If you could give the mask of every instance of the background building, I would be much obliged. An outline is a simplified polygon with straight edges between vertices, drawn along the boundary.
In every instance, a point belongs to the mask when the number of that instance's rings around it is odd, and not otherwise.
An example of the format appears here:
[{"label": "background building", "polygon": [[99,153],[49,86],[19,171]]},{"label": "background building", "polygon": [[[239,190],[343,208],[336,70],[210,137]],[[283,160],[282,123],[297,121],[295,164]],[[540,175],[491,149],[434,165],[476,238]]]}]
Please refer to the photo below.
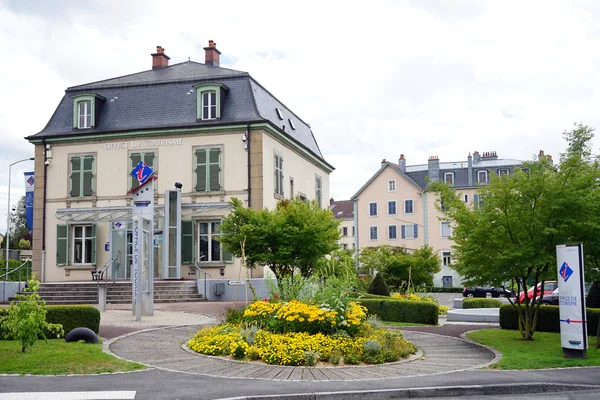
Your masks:
[{"label": "background building", "polygon": [[335,218],[341,221],[340,224],[341,237],[339,241],[340,244],[343,249],[351,249],[355,248],[355,239],[354,214],[354,203],[350,200],[335,201],[332,197],[330,200],[330,208]]},{"label": "background building", "polygon": [[441,260],[441,271],[434,276],[434,285],[447,287],[462,286],[461,276],[452,268],[452,227],[450,222],[440,220],[441,214],[436,207],[437,196],[427,191],[427,181],[443,181],[452,185],[466,203],[471,204],[479,202],[477,187],[487,183],[491,174],[511,174],[522,162],[518,160],[508,159],[499,159],[495,151],[480,153],[476,151],[464,161],[448,162],[440,162],[437,156],[430,156],[427,164],[408,165],[405,156],[401,154],[397,164],[383,159],[380,168],[372,177],[353,197],[357,248],[371,247],[383,245],[400,246],[413,250],[428,245],[438,252]]},{"label": "background building", "polygon": [[[90,271],[116,259],[107,272],[111,278],[130,280],[133,236],[131,230],[132,195],[127,192],[139,184],[129,173],[142,161],[152,168],[158,177],[154,194],[155,207],[154,236],[154,275],[156,279],[191,279],[195,276],[194,261],[202,256],[202,267],[214,277],[237,278],[240,264],[221,248],[218,238],[220,218],[229,213],[228,200],[237,196],[253,209],[274,208],[278,200],[298,195],[325,205],[323,199],[329,199],[329,174],[334,168],[325,161],[309,126],[247,73],[221,67],[216,43],[211,40],[205,49],[205,64],[189,61],[169,66],[169,58],[160,45],[153,54],[151,70],[69,88],[43,131],[25,138],[35,145],[35,198],[33,244],[34,269],[44,282],[90,280]],[[169,196],[177,190],[181,192],[181,224],[178,235],[170,235],[168,243],[164,243],[165,219],[165,193]],[[163,264],[163,252],[166,248],[173,257],[168,269]],[[181,254],[175,258],[177,242],[181,243]],[[253,270],[254,277],[262,277],[263,270]]]}]

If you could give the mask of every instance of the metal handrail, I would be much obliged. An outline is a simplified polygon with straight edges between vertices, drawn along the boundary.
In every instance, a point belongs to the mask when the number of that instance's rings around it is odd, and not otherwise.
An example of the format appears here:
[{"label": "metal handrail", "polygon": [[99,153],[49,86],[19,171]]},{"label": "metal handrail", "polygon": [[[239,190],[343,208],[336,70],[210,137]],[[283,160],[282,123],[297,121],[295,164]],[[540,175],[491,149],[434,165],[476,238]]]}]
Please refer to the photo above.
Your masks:
[{"label": "metal handrail", "polygon": [[[103,275],[107,270],[117,259],[117,257],[112,257],[114,258],[109,259],[101,269],[99,269],[92,271],[92,274],[94,274],[100,277],[104,276]],[[99,278],[98,281],[100,280]]]},{"label": "metal handrail", "polygon": [[[30,258],[25,260],[22,264],[10,271],[5,272],[5,274],[0,276],[0,279],[3,279],[3,288],[2,295],[3,299],[1,300],[5,300],[6,294],[6,281],[9,275],[14,272],[18,270],[19,272],[19,276],[18,280],[19,284],[19,288],[18,290],[20,293],[21,289],[21,271],[22,267],[27,265],[28,267],[31,260]],[[26,278],[28,278],[27,273],[26,274]]]},{"label": "metal handrail", "polygon": [[195,279],[196,289],[197,293],[198,291],[198,279],[197,272],[205,273],[204,274],[204,294],[206,298],[206,300],[210,300],[209,299],[207,288],[207,279],[206,281],[207,276],[211,277],[212,279],[212,275],[204,270],[200,267],[200,260],[206,256],[200,256],[195,260],[194,265],[196,273]]}]

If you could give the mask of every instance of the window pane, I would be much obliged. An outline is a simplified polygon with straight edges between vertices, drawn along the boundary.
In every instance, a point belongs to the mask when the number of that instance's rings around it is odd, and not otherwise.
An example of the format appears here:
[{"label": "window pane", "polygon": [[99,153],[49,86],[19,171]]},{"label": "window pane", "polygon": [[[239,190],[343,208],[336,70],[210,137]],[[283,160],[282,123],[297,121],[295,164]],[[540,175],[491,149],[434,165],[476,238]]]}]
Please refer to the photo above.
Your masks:
[{"label": "window pane", "polygon": [[210,260],[208,252],[208,236],[206,235],[202,235],[200,236],[200,240],[199,247],[200,245],[199,255],[201,258],[202,256],[201,261],[205,262]]},{"label": "window pane", "polygon": [[208,223],[200,223],[200,234],[208,234]]},{"label": "window pane", "polygon": [[76,239],[74,242],[74,263],[77,264],[81,264],[82,262],[82,239]]},{"label": "window pane", "polygon": [[75,232],[74,235],[77,239],[78,238],[82,237],[83,233],[83,227],[79,226],[76,226],[74,232]]},{"label": "window pane", "polygon": [[85,237],[87,238],[91,238],[92,236],[92,226],[86,226],[85,229]]},{"label": "window pane", "polygon": [[220,261],[220,243],[213,237],[211,240],[211,261]]},{"label": "window pane", "polygon": [[[84,250],[85,258],[85,263],[90,264],[92,263],[92,250],[93,252],[92,245],[92,239],[90,238],[86,238],[85,241],[85,252]],[[90,229],[91,231],[91,226]]]}]

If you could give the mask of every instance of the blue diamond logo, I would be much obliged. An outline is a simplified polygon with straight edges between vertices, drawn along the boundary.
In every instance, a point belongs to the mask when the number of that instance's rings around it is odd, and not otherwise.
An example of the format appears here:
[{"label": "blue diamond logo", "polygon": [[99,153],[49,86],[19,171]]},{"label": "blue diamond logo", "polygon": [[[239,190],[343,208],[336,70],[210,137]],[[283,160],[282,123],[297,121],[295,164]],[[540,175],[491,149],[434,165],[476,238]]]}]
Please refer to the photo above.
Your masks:
[{"label": "blue diamond logo", "polygon": [[570,277],[573,273],[574,271],[569,267],[568,263],[564,262],[561,267],[559,271],[559,273],[562,279],[566,282],[567,282]]}]

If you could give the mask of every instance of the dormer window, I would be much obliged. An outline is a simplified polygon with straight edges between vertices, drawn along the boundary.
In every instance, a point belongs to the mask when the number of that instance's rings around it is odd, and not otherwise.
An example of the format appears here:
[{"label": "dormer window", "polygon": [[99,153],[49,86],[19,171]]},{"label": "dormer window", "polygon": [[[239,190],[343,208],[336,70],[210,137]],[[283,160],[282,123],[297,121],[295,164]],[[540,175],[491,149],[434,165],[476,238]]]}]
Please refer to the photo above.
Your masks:
[{"label": "dormer window", "polygon": [[283,120],[283,117],[280,109],[278,108],[274,109],[276,110],[278,117],[281,120]]},{"label": "dormer window", "polygon": [[454,184],[454,173],[452,172],[445,172],[444,175],[444,182],[448,184]]},{"label": "dormer window", "polygon": [[91,128],[91,120],[92,116],[91,107],[92,102],[89,100],[86,100],[78,102],[78,124],[77,129]]},{"label": "dormer window", "polygon": [[78,129],[87,129],[94,128],[96,125],[98,116],[101,108],[104,102],[105,98],[96,94],[81,94],[73,97],[73,128]]},{"label": "dormer window", "polygon": [[295,130],[296,129],[293,121],[291,120],[293,119],[288,119],[290,126],[293,129],[291,130]]},{"label": "dormer window", "polygon": [[197,121],[204,121],[220,119],[223,108],[223,101],[228,90],[227,86],[217,83],[208,83],[204,84],[200,84],[192,86],[196,89],[197,97]]},{"label": "dormer window", "polygon": [[202,93],[202,120],[216,119],[217,115],[216,108],[217,110],[216,98],[217,96],[215,91],[209,91]]}]

